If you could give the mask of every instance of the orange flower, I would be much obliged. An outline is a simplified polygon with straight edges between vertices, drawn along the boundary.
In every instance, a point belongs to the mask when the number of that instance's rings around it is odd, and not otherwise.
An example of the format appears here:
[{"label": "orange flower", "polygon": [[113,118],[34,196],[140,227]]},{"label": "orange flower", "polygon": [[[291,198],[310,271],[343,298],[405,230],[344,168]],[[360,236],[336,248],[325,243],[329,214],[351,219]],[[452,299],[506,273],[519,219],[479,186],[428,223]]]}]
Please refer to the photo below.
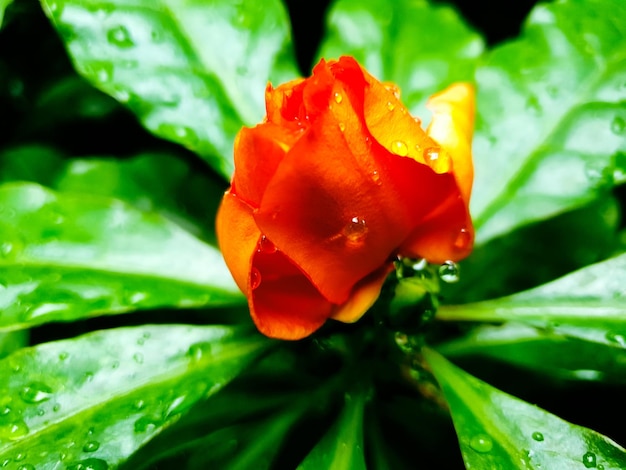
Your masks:
[{"label": "orange flower", "polygon": [[252,317],[259,330],[267,336],[284,339],[299,339],[311,334],[331,318],[346,322],[357,321],[375,301],[396,256],[423,258],[435,263],[467,257],[473,245],[473,230],[468,209],[473,174],[470,151],[474,102],[473,88],[466,84],[456,84],[430,99],[428,105],[434,114],[426,133],[400,102],[397,89],[376,80],[351,57],[343,57],[336,61],[320,61],[310,78],[295,80],[273,89],[269,84],[266,93],[267,116],[263,124],[240,130],[235,143],[235,171],[230,188],[225,195],[217,217],[217,234],[222,252],[238,286],[247,295]]}]

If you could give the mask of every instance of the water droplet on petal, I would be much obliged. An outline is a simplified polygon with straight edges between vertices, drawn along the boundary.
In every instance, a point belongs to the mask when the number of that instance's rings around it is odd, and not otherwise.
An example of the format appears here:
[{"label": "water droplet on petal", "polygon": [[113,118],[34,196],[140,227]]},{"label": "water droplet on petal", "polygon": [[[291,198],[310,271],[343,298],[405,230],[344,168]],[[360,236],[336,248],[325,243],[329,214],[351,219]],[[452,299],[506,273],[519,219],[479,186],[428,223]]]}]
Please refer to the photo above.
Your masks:
[{"label": "water droplet on petal", "polygon": [[454,283],[458,282],[460,277],[459,274],[459,267],[452,261],[446,261],[438,268],[438,274],[441,280],[447,283]]},{"label": "water droplet on petal", "polygon": [[471,438],[470,443],[470,447],[475,451],[481,453],[486,453],[492,450],[493,446],[493,442],[489,436],[483,434],[479,434]]},{"label": "water droplet on petal", "polygon": [[471,235],[469,231],[467,229],[463,228],[464,229],[461,229],[457,236],[454,243],[454,247],[460,250],[467,248],[467,247],[471,241]]},{"label": "water droplet on petal", "polygon": [[356,216],[351,218],[350,222],[343,227],[342,234],[348,244],[355,245],[359,245],[363,243],[366,237],[369,230],[364,219]]},{"label": "water droplet on petal", "polygon": [[130,36],[128,30],[123,25],[119,25],[107,31],[107,40],[112,44],[117,46],[121,48],[126,48],[133,47],[134,43]]},{"label": "water droplet on petal", "polygon": [[424,158],[427,163],[435,172],[439,174],[444,173],[450,171],[451,165],[451,159],[448,153],[442,149],[438,148],[428,148],[423,151]]},{"label": "water droplet on petal", "polygon": [[22,388],[20,395],[23,400],[28,403],[39,403],[44,401],[49,400],[52,395],[52,389],[45,384],[38,382],[36,382]]},{"label": "water droplet on petal", "polygon": [[611,124],[611,131],[615,134],[619,135],[623,134],[626,130],[626,121],[620,116],[616,116],[613,120]]},{"label": "water droplet on petal", "polygon": [[344,132],[346,128],[346,125],[342,122],[341,121],[338,125],[341,132]]},{"label": "water droplet on petal", "polygon": [[258,269],[254,267],[252,267],[250,274],[250,284],[251,290],[254,290],[258,288],[261,283],[261,275]]},{"label": "water droplet on petal", "polygon": [[544,437],[542,433],[540,432],[533,432],[531,438],[532,436],[532,439],[538,442],[542,442],[544,439]]},{"label": "water droplet on petal", "polygon": [[594,468],[597,466],[597,462],[596,455],[592,452],[587,452],[582,456],[582,460],[583,464],[586,468]]},{"label": "water droplet on petal", "polygon": [[373,170],[371,174],[371,179],[372,177],[373,182],[379,185],[381,184],[380,178],[381,178],[379,173],[377,170]]},{"label": "water droplet on petal", "polygon": [[262,253],[270,254],[274,253],[278,250],[277,249],[273,242],[272,242],[264,235],[263,235],[260,240],[258,244],[257,252]]},{"label": "water droplet on petal", "polygon": [[387,108],[389,111],[393,111],[395,109],[395,105],[390,101],[388,102],[387,103]]},{"label": "water droplet on petal", "polygon": [[400,156],[407,156],[408,154],[408,148],[406,143],[398,140],[399,141],[394,141],[391,146],[391,151],[396,154]]},{"label": "water droplet on petal", "polygon": [[86,452],[94,452],[98,450],[100,446],[100,443],[96,441],[88,441],[83,447],[83,451]]},{"label": "water droplet on petal", "polygon": [[343,98],[341,94],[337,92],[335,92],[334,95],[334,101],[338,104],[340,104],[342,102]]}]

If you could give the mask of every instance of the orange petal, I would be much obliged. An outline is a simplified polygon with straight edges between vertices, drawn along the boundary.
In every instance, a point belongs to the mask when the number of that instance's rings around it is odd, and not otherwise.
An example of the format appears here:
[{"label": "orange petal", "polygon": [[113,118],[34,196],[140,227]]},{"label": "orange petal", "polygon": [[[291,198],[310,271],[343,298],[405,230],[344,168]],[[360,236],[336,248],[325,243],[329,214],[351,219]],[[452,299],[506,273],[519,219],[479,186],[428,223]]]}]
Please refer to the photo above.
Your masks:
[{"label": "orange petal", "polygon": [[378,298],[382,287],[388,275],[393,269],[393,264],[389,263],[368,276],[356,284],[348,301],[341,305],[335,308],[331,318],[342,322],[351,323],[355,322],[360,319],[375,302]]},{"label": "orange petal", "polygon": [[426,106],[433,111],[433,118],[427,130],[428,135],[441,145],[451,156],[453,163],[453,170],[458,184],[466,204],[469,202],[473,178],[473,168],[471,154],[471,143],[474,126],[475,102],[475,91],[471,84],[464,83],[456,83],[430,98]]},{"label": "orange petal", "polygon": [[259,330],[267,336],[287,340],[296,340],[306,337],[321,327],[330,315],[332,306],[319,292],[295,265],[281,251],[275,251],[268,253],[261,250],[255,254],[252,268],[255,272],[255,285],[251,286],[249,298],[252,318]]},{"label": "orange petal", "polygon": [[233,192],[253,207],[257,208],[267,185],[286,153],[298,138],[301,133],[270,123],[265,123],[252,128],[242,128],[235,141],[234,157],[236,170],[233,179]]},{"label": "orange petal", "polygon": [[242,292],[248,292],[252,257],[256,250],[261,234],[253,218],[251,208],[232,193],[227,192],[223,199],[216,218],[216,231],[219,245],[227,265],[235,281]]}]

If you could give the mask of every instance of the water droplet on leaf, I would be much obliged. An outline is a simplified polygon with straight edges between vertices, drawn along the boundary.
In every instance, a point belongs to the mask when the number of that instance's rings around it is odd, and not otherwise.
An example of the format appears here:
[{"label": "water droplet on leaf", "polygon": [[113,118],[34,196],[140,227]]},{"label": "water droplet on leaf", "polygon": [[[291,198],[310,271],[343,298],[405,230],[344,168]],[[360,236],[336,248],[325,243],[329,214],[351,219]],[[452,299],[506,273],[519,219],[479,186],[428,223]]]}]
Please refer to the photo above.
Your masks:
[{"label": "water droplet on leaf", "polygon": [[144,360],[144,358],[143,354],[138,352],[133,355],[133,360],[138,364],[143,364]]},{"label": "water droplet on leaf", "polygon": [[542,433],[540,432],[533,432],[531,438],[532,436],[532,439],[538,442],[542,442],[544,439],[544,437]]},{"label": "water droplet on leaf", "polygon": [[620,116],[616,116],[613,120],[611,124],[611,131],[615,134],[619,135],[623,134],[626,130],[626,121]]},{"label": "water droplet on leaf", "polygon": [[110,43],[115,45],[121,48],[126,48],[133,47],[134,43],[126,27],[120,25],[110,29],[107,33],[107,39]]},{"label": "water droplet on leaf", "polygon": [[30,464],[26,463],[28,464],[23,464],[19,466],[17,470],[35,470],[35,467],[31,464]]},{"label": "water droplet on leaf", "polygon": [[613,332],[608,332],[605,336],[607,340],[608,341],[612,343],[616,344],[623,348],[626,348],[626,338],[624,335],[615,333]]},{"label": "water droplet on leaf", "polygon": [[52,389],[46,385],[39,382],[35,382],[31,384],[22,388],[20,395],[23,400],[28,403],[39,403],[47,400],[51,398],[52,393]]},{"label": "water droplet on leaf", "polygon": [[105,460],[93,458],[89,458],[81,461],[76,462],[67,466],[67,470],[108,470],[109,466]]},{"label": "water droplet on leaf", "polygon": [[399,141],[394,141],[391,146],[391,148],[392,152],[400,156],[407,156],[408,154],[408,148],[406,143],[398,140]]},{"label": "water droplet on leaf", "polygon": [[459,268],[453,261],[446,261],[440,266],[438,270],[438,274],[441,280],[447,283],[454,283],[458,282],[460,277]]},{"label": "water droplet on leaf", "polygon": [[100,443],[96,441],[88,441],[83,447],[83,451],[86,452],[94,452],[98,450],[100,446]]},{"label": "water droplet on leaf", "polygon": [[492,450],[493,446],[493,442],[489,436],[483,434],[479,434],[471,438],[470,443],[470,447],[475,451],[481,453],[486,453]]},{"label": "water droplet on leaf", "polygon": [[596,455],[592,452],[587,452],[582,456],[582,460],[583,464],[586,468],[595,468],[597,465]]}]

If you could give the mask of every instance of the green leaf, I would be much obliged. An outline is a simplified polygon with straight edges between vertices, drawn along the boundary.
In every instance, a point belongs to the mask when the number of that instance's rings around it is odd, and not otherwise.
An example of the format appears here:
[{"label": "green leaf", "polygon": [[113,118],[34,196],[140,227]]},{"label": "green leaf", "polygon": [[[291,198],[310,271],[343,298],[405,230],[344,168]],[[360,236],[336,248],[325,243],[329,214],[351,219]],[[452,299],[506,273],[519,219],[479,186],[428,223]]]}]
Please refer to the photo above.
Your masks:
[{"label": "green leaf", "polygon": [[12,0],[0,0],[0,26],[2,26],[2,24],[4,16],[4,12],[7,7],[11,2],[12,4]]},{"label": "green leaf", "polygon": [[0,329],[19,329],[51,321],[69,321],[105,313],[117,313],[160,306],[189,307],[207,305],[215,306],[242,303],[243,298],[234,284],[218,250],[202,242],[158,214],[139,211],[116,199],[86,196],[82,194],[59,194],[33,184],[23,183],[11,183],[0,186],[0,267],[0,287]]},{"label": "green leaf", "polygon": [[450,408],[466,467],[479,469],[508,470],[517,468],[532,469],[564,469],[599,468],[619,470],[626,466],[626,451],[610,439],[594,431],[567,422],[537,407],[498,390],[454,366],[433,350],[425,349],[423,353],[443,391]]},{"label": "green leaf", "polygon": [[626,350],[609,347],[605,345],[567,337],[548,331],[544,331],[518,323],[507,323],[500,326],[483,326],[474,329],[466,336],[437,346],[437,351],[454,358],[472,356],[487,357],[499,362],[503,361],[533,371],[541,373],[552,379],[573,380],[619,384],[626,384]]},{"label": "green leaf", "polygon": [[244,369],[266,349],[270,342],[257,334],[220,326],[199,327],[180,325],[149,325],[141,327],[123,328],[96,332],[74,339],[43,344],[33,348],[22,349],[0,362],[0,376],[5,378],[0,386],[3,413],[0,417],[0,460],[7,469],[28,468],[19,465],[30,465],[38,469],[54,469],[61,465],[69,469],[90,468],[102,470],[116,466],[166,426],[174,422],[195,403],[216,392]]},{"label": "green leaf", "polygon": [[0,155],[0,182],[19,181],[29,181],[34,182],[48,186],[51,186],[63,165],[62,155],[56,150],[52,148],[40,145],[26,145],[5,150]]},{"label": "green leaf", "polygon": [[339,470],[349,469],[356,470],[366,468],[363,450],[363,419],[365,400],[365,394],[362,390],[354,394],[346,394],[344,408],[336,421],[320,441],[299,465],[298,470],[318,469]]},{"label": "green leaf", "polygon": [[20,348],[28,344],[29,335],[28,331],[22,330],[10,332],[4,333],[0,333],[0,359],[6,356]]},{"label": "green leaf", "polygon": [[532,12],[519,39],[494,49],[475,73],[479,85],[477,131],[474,143],[475,178],[472,208],[479,243],[529,223],[584,205],[617,184],[625,181],[624,155],[626,145],[626,22],[618,20],[626,16],[626,4],[620,0],[567,0],[537,5]]},{"label": "green leaf", "polygon": [[176,222],[195,235],[214,244],[216,241],[213,224],[219,203],[226,188],[223,181],[211,178],[194,169],[183,160],[167,154],[145,153],[125,160],[113,159],[74,159],[68,162],[51,186],[60,191],[113,197],[121,199],[140,209],[157,211]]},{"label": "green leaf", "polygon": [[263,1],[245,0],[236,3],[226,0],[205,1],[195,0],[138,0],[131,3],[119,0],[41,0],[45,10],[65,43],[77,70],[94,85],[128,106],[147,129],[159,136],[180,143],[201,155],[219,173],[228,178],[232,172],[232,148],[235,134],[243,124],[253,124],[261,120],[264,112],[264,91],[268,80],[279,82],[297,77],[291,47],[287,13],[279,0]]},{"label": "green leaf", "polygon": [[502,298],[469,304],[441,307],[437,317],[441,320],[498,322],[513,321],[522,322],[562,334],[626,349],[626,253],[613,258],[584,268],[545,285],[523,292]]},{"label": "green leaf", "polygon": [[423,0],[405,0],[390,2],[383,0],[339,0],[334,3],[327,17],[327,33],[319,53],[320,57],[337,58],[342,55],[352,55],[371,73],[381,79],[392,81],[401,88],[403,102],[417,115],[426,117],[424,103],[429,96],[455,81],[472,80],[476,58],[481,55],[484,47],[482,38],[467,26],[451,7],[442,5],[433,5]]}]

